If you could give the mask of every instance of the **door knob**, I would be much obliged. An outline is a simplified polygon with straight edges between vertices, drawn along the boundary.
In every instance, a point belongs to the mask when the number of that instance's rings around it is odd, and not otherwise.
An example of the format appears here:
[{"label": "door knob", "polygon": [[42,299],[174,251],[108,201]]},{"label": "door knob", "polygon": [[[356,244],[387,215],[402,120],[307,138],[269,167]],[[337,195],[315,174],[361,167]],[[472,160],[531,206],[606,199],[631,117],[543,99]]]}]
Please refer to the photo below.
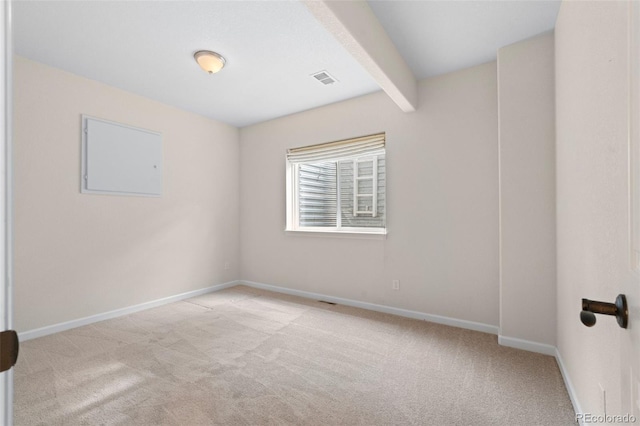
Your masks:
[{"label": "door knob", "polygon": [[13,330],[7,330],[0,332],[0,372],[6,371],[15,365],[18,357],[19,347],[19,342],[17,333]]},{"label": "door knob", "polygon": [[616,316],[617,321],[619,326],[626,329],[628,324],[628,308],[625,294],[619,294],[616,299],[615,303],[609,303],[584,299],[582,299],[582,310],[580,314],[581,322],[588,327],[592,327],[596,322],[595,313],[600,314]]}]

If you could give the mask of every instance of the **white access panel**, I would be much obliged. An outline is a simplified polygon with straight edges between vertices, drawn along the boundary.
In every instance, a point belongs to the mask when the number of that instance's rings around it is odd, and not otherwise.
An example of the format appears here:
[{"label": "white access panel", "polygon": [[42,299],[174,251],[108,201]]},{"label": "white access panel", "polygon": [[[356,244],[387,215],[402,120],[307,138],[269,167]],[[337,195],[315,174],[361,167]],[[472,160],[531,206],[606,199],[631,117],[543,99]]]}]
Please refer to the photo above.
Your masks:
[{"label": "white access panel", "polygon": [[82,193],[121,195],[156,196],[162,196],[162,134],[113,122],[82,115],[83,148],[82,157]]}]

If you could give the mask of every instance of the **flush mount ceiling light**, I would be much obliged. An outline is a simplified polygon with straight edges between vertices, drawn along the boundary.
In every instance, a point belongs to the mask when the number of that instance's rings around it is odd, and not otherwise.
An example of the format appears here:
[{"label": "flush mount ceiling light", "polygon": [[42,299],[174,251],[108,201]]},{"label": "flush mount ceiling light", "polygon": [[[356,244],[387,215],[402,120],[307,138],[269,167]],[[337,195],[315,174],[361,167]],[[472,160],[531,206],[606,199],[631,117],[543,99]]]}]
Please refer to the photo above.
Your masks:
[{"label": "flush mount ceiling light", "polygon": [[202,51],[197,51],[194,55],[195,60],[202,69],[210,74],[218,73],[224,66],[226,62],[225,58],[219,54],[213,51],[201,50]]}]

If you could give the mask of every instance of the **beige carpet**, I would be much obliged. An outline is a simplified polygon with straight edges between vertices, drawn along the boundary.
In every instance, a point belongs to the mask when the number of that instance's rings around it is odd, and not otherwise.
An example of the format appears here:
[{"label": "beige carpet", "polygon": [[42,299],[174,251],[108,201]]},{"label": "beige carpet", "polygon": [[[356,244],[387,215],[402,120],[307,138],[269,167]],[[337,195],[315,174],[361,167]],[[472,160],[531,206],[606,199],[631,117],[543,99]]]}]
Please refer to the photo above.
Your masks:
[{"label": "beige carpet", "polygon": [[499,346],[496,336],[373,312],[297,298],[239,286],[230,289],[25,342],[15,372],[15,425],[233,425],[574,425],[571,404],[554,358]]}]

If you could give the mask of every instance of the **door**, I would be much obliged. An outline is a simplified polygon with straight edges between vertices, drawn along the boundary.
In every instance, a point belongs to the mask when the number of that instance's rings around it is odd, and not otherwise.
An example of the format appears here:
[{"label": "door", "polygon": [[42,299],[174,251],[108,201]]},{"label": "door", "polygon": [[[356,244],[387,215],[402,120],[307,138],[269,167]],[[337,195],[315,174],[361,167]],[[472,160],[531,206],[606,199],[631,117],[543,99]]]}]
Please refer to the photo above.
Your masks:
[{"label": "door", "polygon": [[[611,416],[634,415],[640,421],[639,389],[640,369],[640,182],[639,46],[638,35],[640,23],[637,1],[563,1],[556,21],[555,34],[556,101],[557,277],[557,344],[560,362],[577,412],[586,424],[586,415]],[[618,294],[626,294],[629,314],[628,329],[620,328],[613,317],[598,314],[595,326],[587,328],[580,321],[581,298],[613,303]]]},{"label": "door", "polygon": [[[621,344],[621,392],[623,396],[622,407],[627,407],[628,413],[633,414],[640,422],[640,4],[633,0],[629,6],[630,23],[629,30],[629,83],[630,87],[629,114],[630,170],[631,174],[629,195],[630,207],[631,248],[630,253],[631,274],[621,284],[621,292],[627,294],[629,304],[630,321],[629,332],[623,334]],[[628,396],[627,401],[624,400],[624,395]]]},{"label": "door", "polygon": [[[6,243],[11,240],[11,228],[10,207],[11,167],[11,96],[11,69],[12,59],[11,36],[11,1],[4,1],[0,6],[0,131],[0,295],[0,370],[13,365],[13,360],[8,361],[7,357],[12,350],[15,335],[7,331],[12,327],[11,256],[11,244]],[[13,372],[10,368],[0,373],[0,425],[12,425]]]}]

